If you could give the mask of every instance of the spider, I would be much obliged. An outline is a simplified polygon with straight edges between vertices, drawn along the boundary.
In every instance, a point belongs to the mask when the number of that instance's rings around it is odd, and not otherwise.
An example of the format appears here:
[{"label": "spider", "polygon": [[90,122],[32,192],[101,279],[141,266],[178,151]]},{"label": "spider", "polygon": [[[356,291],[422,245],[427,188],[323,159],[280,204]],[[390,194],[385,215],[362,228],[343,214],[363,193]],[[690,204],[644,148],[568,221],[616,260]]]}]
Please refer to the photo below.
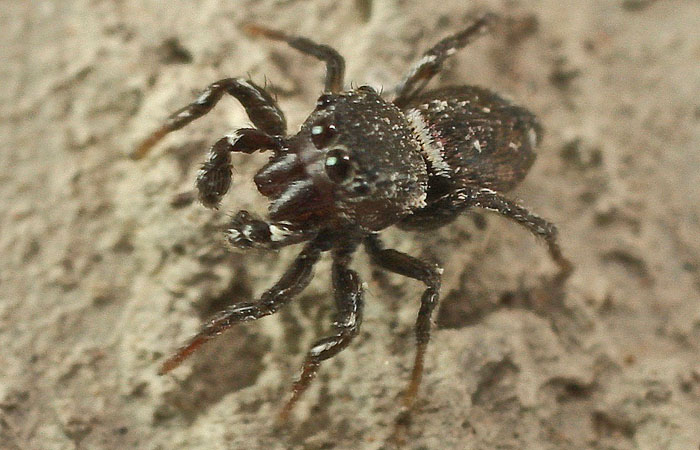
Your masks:
[{"label": "spider", "polygon": [[417,346],[411,377],[402,399],[402,411],[407,418],[414,405],[422,376],[425,355],[430,336],[431,316],[439,300],[442,268],[384,246],[378,233],[391,226],[409,230],[429,230],[445,225],[473,207],[494,211],[516,222],[547,243],[549,253],[560,269],[557,278],[564,281],[573,268],[559,250],[556,227],[504,196],[524,178],[533,163],[541,129],[533,114],[485,89],[472,86],[455,86],[423,91],[450,56],[492,27],[498,17],[487,13],[465,29],[440,41],[413,65],[389,101],[369,85],[344,91],[344,59],[331,47],[256,25],[247,25],[246,32],[283,42],[326,63],[325,87],[312,112],[295,135],[287,134],[285,117],[271,94],[245,78],[227,78],[209,85],[195,101],[172,114],[161,127],[144,140],[131,156],[141,158],[164,136],[207,114],[226,93],[240,101],[255,127],[239,129],[215,142],[195,181],[200,201],[206,207],[217,208],[230,187],[232,175],[231,152],[271,151],[270,160],[253,178],[259,192],[270,200],[268,222],[242,210],[233,216],[226,232],[227,243],[236,248],[278,249],[293,244],[306,244],[276,284],[262,294],[257,301],[237,303],[214,315],[189,342],[163,363],[160,374],[170,372],[197,349],[232,326],[274,314],[309,285],[314,266],[325,251],[332,254],[332,288],[337,311],[330,335],[315,342],[307,353],[298,379],[293,384],[291,396],[279,413],[283,422],[315,377],[322,362],[344,350],[358,333],[363,317],[363,283],[350,266],[353,255],[361,244],[375,266],[425,283],[415,328]]}]

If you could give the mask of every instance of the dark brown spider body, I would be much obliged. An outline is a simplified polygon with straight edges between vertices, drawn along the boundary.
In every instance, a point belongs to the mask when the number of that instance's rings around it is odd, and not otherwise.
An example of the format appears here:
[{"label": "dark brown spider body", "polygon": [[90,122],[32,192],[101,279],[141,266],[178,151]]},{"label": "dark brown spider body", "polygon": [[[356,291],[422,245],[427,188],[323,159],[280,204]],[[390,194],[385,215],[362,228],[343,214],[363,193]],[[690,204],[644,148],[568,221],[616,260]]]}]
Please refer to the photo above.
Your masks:
[{"label": "dark brown spider body", "polygon": [[523,180],[535,160],[534,150],[541,134],[541,128],[532,114],[524,108],[518,107],[485,89],[472,86],[458,86],[442,88],[424,93],[407,104],[403,109],[416,138],[420,143],[430,176],[427,198],[428,207],[403,220],[399,226],[406,229],[423,229],[441,226],[457,217],[464,210],[451,208],[454,202],[450,195],[457,191],[487,189],[497,192],[508,192]]},{"label": "dark brown spider body", "polygon": [[318,101],[316,109],[303,124],[299,133],[288,139],[288,148],[274,157],[254,178],[261,193],[270,197],[270,219],[277,221],[285,221],[297,227],[357,227],[364,231],[379,231],[425,205],[428,175],[426,166],[405,117],[397,107],[383,99],[369,86],[354,90],[324,95]]},{"label": "dark brown spider body", "polygon": [[531,113],[482,88],[464,86],[421,92],[449,56],[488,29],[496,18],[488,14],[461,32],[447,37],[425,53],[395,90],[393,100],[386,100],[369,86],[343,91],[344,59],[333,49],[310,40],[255,26],[246,27],[248,32],[284,42],[327,63],[325,91],[297,134],[287,136],[285,116],[271,95],[248,79],[230,78],[211,84],[194,102],[171,115],[132,155],[139,159],[165,135],[208,113],[226,92],[239,100],[255,127],[239,129],[214,143],[195,183],[203,205],[216,209],[232,183],[231,152],[271,151],[270,161],[253,177],[259,191],[269,199],[269,222],[243,211],[236,213],[229,225],[226,238],[232,247],[273,249],[305,242],[304,248],[275,285],[263,293],[257,301],[233,304],[205,323],[200,332],[162,365],[161,374],[173,369],[198,348],[233,325],[273,314],[300,293],[310,282],[314,266],[324,251],[332,252],[332,285],[337,312],[330,335],[317,341],[307,353],[300,376],[280,417],[284,420],[317,373],[321,363],[347,347],[360,330],[364,291],[358,274],[349,268],[354,251],[362,244],[374,265],[425,283],[415,329],[417,348],[410,382],[404,394],[401,426],[409,416],[421,381],[424,357],[430,335],[431,315],[438,301],[442,269],[437,266],[384,247],[377,232],[395,224],[402,228],[425,230],[446,224],[473,206],[491,210],[519,223],[546,242],[551,256],[560,267],[559,280],[563,282],[572,268],[558,247],[555,227],[502,195],[522,181],[533,162],[541,129]]}]

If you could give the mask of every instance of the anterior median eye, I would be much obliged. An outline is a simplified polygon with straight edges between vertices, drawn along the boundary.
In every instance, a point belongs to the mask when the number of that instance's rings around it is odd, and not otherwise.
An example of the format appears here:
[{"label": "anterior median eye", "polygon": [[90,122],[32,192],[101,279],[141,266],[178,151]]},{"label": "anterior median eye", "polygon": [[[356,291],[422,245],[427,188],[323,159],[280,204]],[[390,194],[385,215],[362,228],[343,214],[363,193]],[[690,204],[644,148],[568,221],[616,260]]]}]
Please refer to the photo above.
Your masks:
[{"label": "anterior median eye", "polygon": [[343,149],[338,148],[328,151],[325,162],[325,170],[330,180],[336,183],[340,183],[348,179],[352,174],[352,165],[349,154]]}]

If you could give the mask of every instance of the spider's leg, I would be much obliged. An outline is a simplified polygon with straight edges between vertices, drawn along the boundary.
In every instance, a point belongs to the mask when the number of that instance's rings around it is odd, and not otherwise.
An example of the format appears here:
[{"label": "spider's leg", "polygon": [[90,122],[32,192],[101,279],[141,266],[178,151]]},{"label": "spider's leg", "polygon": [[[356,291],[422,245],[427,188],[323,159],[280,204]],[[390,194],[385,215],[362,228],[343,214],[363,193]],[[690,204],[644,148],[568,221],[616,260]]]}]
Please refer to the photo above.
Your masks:
[{"label": "spider's leg", "polygon": [[199,193],[199,199],[204,206],[211,208],[217,208],[222,198],[229,189],[232,177],[231,168],[231,152],[238,152],[250,154],[258,150],[272,149],[278,152],[284,145],[283,140],[277,136],[271,136],[258,129],[252,128],[242,128],[219,140],[212,145],[205,162],[200,169],[195,183]]},{"label": "spider's leg", "polygon": [[290,223],[286,222],[266,222],[255,217],[247,211],[242,210],[232,217],[226,232],[226,238],[229,245],[234,248],[241,249],[257,248],[262,249],[272,250],[302,242],[308,239],[315,231],[300,230],[292,228]]},{"label": "spider's leg", "polygon": [[560,271],[557,277],[557,281],[562,282],[566,280],[573,270],[573,264],[563,256],[558,241],[558,232],[555,225],[532,213],[525,208],[506,198],[492,190],[483,188],[469,193],[469,202],[475,206],[496,212],[518,223],[523,226],[536,236],[544,239],[548,247],[548,250],[552,258],[559,267]]},{"label": "spider's leg", "polygon": [[352,255],[356,248],[355,242],[337,249],[333,252],[332,281],[337,312],[333,324],[334,334],[319,340],[314,343],[308,353],[303,364],[301,374],[293,386],[292,395],[281,411],[279,418],[280,423],[285,422],[297,401],[306,390],[315,377],[321,362],[334,356],[347,347],[352,340],[358,333],[362,318],[363,296],[363,290],[361,280],[356,272],[348,268]]},{"label": "spider's leg", "polygon": [[200,332],[162,364],[159,374],[164,374],[175,368],[183,361],[204,344],[238,323],[255,320],[273,314],[297,295],[309,284],[313,275],[313,268],[319,259],[321,252],[329,248],[328,238],[324,236],[319,236],[306,245],[281,278],[274,286],[262,294],[259,300],[255,302],[244,302],[233,305],[216,314],[204,324]]},{"label": "spider's leg", "polygon": [[421,298],[421,305],[415,327],[417,349],[410,381],[403,398],[404,420],[409,416],[421,381],[425,354],[430,337],[431,315],[438,302],[441,279],[441,270],[438,266],[427,263],[413,257],[392,249],[384,249],[381,241],[377,235],[370,235],[365,239],[364,243],[372,262],[382,268],[423,282],[427,287]]},{"label": "spider's leg", "polygon": [[421,59],[414,64],[405,77],[395,90],[395,96],[393,103],[400,107],[404,106],[417,95],[442,68],[443,62],[459,49],[463,48],[480,35],[486,32],[498,18],[495,14],[486,14],[477,20],[467,28],[442,40],[426,52]]},{"label": "spider's leg", "polygon": [[244,28],[247,32],[253,35],[260,35],[274,40],[283,41],[292,47],[306,54],[313,56],[326,63],[325,92],[340,92],[343,88],[343,84],[345,68],[345,62],[343,58],[336,50],[329,46],[315,43],[309,39],[302,37],[290,35],[280,31],[253,24],[249,24]]},{"label": "spider's leg", "polygon": [[284,135],[286,131],[286,120],[283,113],[278,106],[274,98],[262,88],[243,78],[228,78],[216,82],[208,86],[195,101],[169,116],[163,125],[143,141],[140,145],[130,156],[134,159],[139,159],[145,156],[152,147],[170,132],[177,130],[209,112],[222,97],[226,93],[236,98],[244,107],[250,119],[256,127],[269,135]]}]

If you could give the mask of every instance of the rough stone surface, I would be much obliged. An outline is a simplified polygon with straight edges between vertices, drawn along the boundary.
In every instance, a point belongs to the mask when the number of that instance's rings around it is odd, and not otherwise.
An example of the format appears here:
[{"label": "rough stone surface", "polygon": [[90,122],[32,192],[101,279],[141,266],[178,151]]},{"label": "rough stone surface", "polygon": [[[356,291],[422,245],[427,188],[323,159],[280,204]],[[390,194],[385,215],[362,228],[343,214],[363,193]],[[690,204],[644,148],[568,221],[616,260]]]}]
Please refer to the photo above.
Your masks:
[{"label": "rough stone surface", "polygon": [[413,353],[412,326],[418,306],[419,283],[371,271],[363,254],[354,263],[369,285],[364,329],[350,348],[323,366],[318,380],[301,402],[288,432],[271,427],[309,344],[328,329],[332,314],[327,259],[318,267],[316,279],[298,300],[276,316],[233,329],[169,376],[157,377],[158,364],[199,327],[198,323],[225,304],[254,297],[276,280],[297,249],[277,253],[232,255],[223,249],[221,231],[227,211],[244,208],[264,213],[265,205],[250,181],[265,156],[237,157],[234,186],[220,213],[173,201],[190,189],[209,142],[248,122],[240,105],[225,99],[211,114],[163,141],[145,161],[130,161],[127,153],[167,115],[195,97],[197,91],[218,78],[248,74],[259,83],[271,79],[293,130],[306,117],[322,87],[323,66],[280,44],[243,35],[240,25],[252,21],[310,36],[337,47],[348,60],[348,81],[391,89],[412,61],[438,39],[463,27],[476,12],[490,10],[511,17],[507,27],[458,53],[436,82],[485,85],[530,107],[542,120],[547,134],[531,174],[513,196],[560,226],[563,248],[577,268],[564,292],[554,292],[548,282],[555,270],[543,247],[522,229],[492,214],[470,215],[441,231],[424,235],[387,230],[386,240],[401,251],[442,261],[445,268],[442,303],[407,448],[540,449],[688,449],[700,446],[700,41],[697,30],[700,6],[696,0],[640,1],[482,1],[442,0],[425,9],[425,2],[392,0],[320,1],[251,1],[58,0],[3,2],[0,20],[0,198],[0,448],[7,449],[139,448],[150,449],[385,449]]}]

